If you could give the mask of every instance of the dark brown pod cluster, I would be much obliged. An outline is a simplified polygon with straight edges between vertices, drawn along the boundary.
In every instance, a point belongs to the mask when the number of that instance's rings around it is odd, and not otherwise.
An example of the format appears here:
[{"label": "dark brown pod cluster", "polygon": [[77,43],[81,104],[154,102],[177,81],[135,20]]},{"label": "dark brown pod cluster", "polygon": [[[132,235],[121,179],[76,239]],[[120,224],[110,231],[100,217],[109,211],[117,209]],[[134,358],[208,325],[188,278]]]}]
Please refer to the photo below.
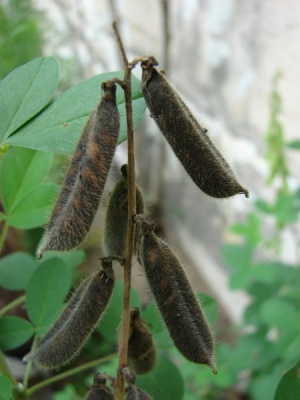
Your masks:
[{"label": "dark brown pod cluster", "polygon": [[112,268],[112,262],[103,264],[103,269],[102,269],[86,279],[79,287],[72,297],[59,318],[44,338],[40,341],[36,350],[25,357],[24,361],[32,360],[38,367],[46,369],[57,369],[68,362],[77,355],[93,331],[108,305],[114,285],[114,274]]},{"label": "dark brown pod cluster", "polygon": [[91,387],[87,397],[86,400],[112,400],[115,398],[114,397],[110,389],[106,385],[106,380],[101,374],[97,373],[94,376],[94,381],[92,386]]},{"label": "dark brown pod cluster", "polygon": [[[128,167],[126,164],[121,167],[122,177],[116,184],[114,189],[110,195],[109,201],[106,214],[105,235],[104,242],[107,254],[123,257],[125,253],[126,239],[128,219]],[[144,214],[144,203],[143,196],[140,189],[136,186],[136,210],[137,214]]]},{"label": "dark brown pod cluster", "polygon": [[152,400],[152,396],[151,398],[147,393],[143,391],[135,385],[134,384],[130,384],[126,387],[125,391],[126,395],[126,400]]},{"label": "dark brown pod cluster", "polygon": [[90,228],[99,205],[100,200],[110,167],[117,143],[120,124],[120,119],[116,101],[116,84],[111,81],[102,84],[103,93],[100,103],[87,122],[68,171],[50,220],[45,240],[38,252],[38,256],[42,257],[43,252],[47,250],[70,250],[78,246],[85,238]]},{"label": "dark brown pod cluster", "polygon": [[129,367],[123,367],[121,371],[122,375],[123,375],[126,382],[128,384],[125,390],[126,400],[152,400],[152,397],[151,397],[145,392],[138,388],[135,384],[135,376],[134,374]]},{"label": "dark brown pod cluster", "polygon": [[144,97],[151,114],[178,158],[192,179],[199,188],[208,195],[217,198],[226,198],[237,194],[242,193],[249,197],[248,191],[238,183],[232,171],[227,163],[212,143],[207,134],[207,130],[199,124],[183,101],[176,92],[165,77],[154,67],[158,63],[152,56],[142,62],[142,89]]},{"label": "dark brown pod cluster", "polygon": [[130,333],[128,345],[128,363],[133,372],[137,374],[144,374],[152,370],[156,363],[156,349],[155,345],[153,341],[152,335],[145,326],[140,316],[140,312],[138,308],[134,308],[131,312],[130,317]]},{"label": "dark brown pod cluster", "polygon": [[140,247],[139,256],[146,273],[150,287],[170,335],[175,345],[182,355],[190,361],[201,364],[205,364],[209,365],[214,373],[217,373],[213,360],[214,343],[210,330],[202,311],[189,282],[179,260],[166,243],[155,235],[153,231],[154,225],[150,220],[145,219],[140,222],[142,237],[140,241]]}]

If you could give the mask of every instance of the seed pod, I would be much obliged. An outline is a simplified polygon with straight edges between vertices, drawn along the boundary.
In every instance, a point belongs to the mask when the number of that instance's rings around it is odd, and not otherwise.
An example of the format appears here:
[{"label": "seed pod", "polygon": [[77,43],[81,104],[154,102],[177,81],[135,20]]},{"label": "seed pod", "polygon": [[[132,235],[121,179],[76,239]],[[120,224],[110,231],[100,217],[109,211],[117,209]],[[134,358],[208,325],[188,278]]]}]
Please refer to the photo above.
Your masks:
[{"label": "seed pod", "polygon": [[47,334],[47,340],[42,339],[41,343],[34,352],[26,356],[24,360],[27,361],[32,360],[34,364],[45,369],[57,369],[68,362],[77,355],[91,334],[105,310],[109,302],[112,292],[114,284],[114,275],[111,264],[103,266],[102,270],[96,272],[88,282],[80,295],[75,307],[71,311],[69,316],[64,323],[59,319],[59,325],[58,329],[54,327],[51,335]]},{"label": "seed pod", "polygon": [[[107,208],[106,217],[104,242],[106,250],[109,255],[116,255],[122,257],[125,253],[128,218],[128,167],[126,164],[121,167],[122,177],[117,183],[114,189],[110,195],[109,203]],[[144,214],[144,205],[143,196],[139,188],[136,186],[136,210],[137,214]]]},{"label": "seed pod", "polygon": [[121,370],[121,372],[126,382],[129,383],[135,384],[136,379],[135,375],[131,370],[129,367],[123,367]]},{"label": "seed pod", "polygon": [[210,196],[218,198],[224,198],[232,196],[239,193],[244,193],[246,197],[249,197],[248,191],[239,184],[229,166],[210,140],[206,133],[206,129],[199,124],[183,101],[172,87],[166,78],[153,66],[158,64],[152,56],[141,64],[143,69],[142,80],[142,89],[144,97],[151,114],[178,158],[196,185],[204,192]]},{"label": "seed pod", "polygon": [[57,200],[53,210],[51,216],[47,229],[50,230],[53,226],[58,218],[59,218],[63,208],[64,208],[68,201],[74,187],[77,178],[80,172],[80,166],[85,154],[89,136],[93,129],[95,118],[96,111],[94,110],[88,119],[86,123],[74,154],[72,158],[63,183]]},{"label": "seed pod", "polygon": [[106,385],[106,379],[101,376],[101,374],[97,373],[94,376],[94,380],[93,384],[90,389],[90,391],[86,399],[87,400],[112,400],[114,399],[113,395],[111,391]]},{"label": "seed pod", "polygon": [[134,308],[131,312],[130,319],[130,335],[128,345],[128,363],[130,368],[137,374],[144,374],[150,371],[155,367],[156,361],[156,348],[152,338],[152,334],[146,329],[140,317],[140,313],[138,308]]},{"label": "seed pod", "polygon": [[129,384],[126,388],[125,390],[126,394],[126,400],[152,400],[152,397],[151,397],[146,393],[133,384]]},{"label": "seed pod", "polygon": [[[83,134],[83,141],[77,149],[61,191],[54,209],[54,213],[50,220],[49,228],[47,232],[44,244],[39,248],[38,253],[40,259],[44,251],[49,250],[70,250],[79,245],[85,238],[90,228],[97,210],[110,167],[117,143],[120,123],[120,118],[116,103],[116,86],[114,82],[109,81],[101,85],[104,91],[98,107],[91,117],[87,124]],[[79,167],[76,175],[75,171],[79,165]]]},{"label": "seed pod", "polygon": [[90,283],[93,278],[93,274],[82,281],[81,283],[75,291],[66,305],[59,317],[55,322],[52,327],[47,333],[39,342],[39,346],[40,346],[56,335],[59,330],[64,326],[74,311],[80,303],[83,295],[87,287]]},{"label": "seed pod", "polygon": [[140,258],[145,270],[150,287],[171,337],[175,345],[182,355],[190,361],[201,364],[205,364],[209,365],[214,373],[217,373],[216,368],[212,360],[214,345],[211,333],[202,311],[183,269],[179,261],[176,256],[162,239],[157,238],[153,231],[153,224],[149,225],[146,220],[141,222],[144,235],[141,240],[140,253]]}]

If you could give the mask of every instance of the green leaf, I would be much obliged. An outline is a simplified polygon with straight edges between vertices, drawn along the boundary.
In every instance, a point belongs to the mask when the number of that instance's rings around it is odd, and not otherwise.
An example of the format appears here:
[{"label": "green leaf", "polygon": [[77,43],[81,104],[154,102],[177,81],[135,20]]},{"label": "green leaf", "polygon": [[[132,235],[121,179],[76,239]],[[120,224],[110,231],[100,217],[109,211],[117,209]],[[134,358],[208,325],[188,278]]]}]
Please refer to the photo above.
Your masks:
[{"label": "green leaf", "polygon": [[285,194],[281,193],[283,194],[279,194],[274,205],[274,214],[279,221],[281,222],[288,223],[292,223],[296,221],[297,220],[298,212],[297,208],[296,208],[294,195],[289,194]]},{"label": "green leaf", "polygon": [[264,283],[270,284],[274,282],[276,278],[276,271],[273,265],[268,263],[261,263],[257,264],[250,264],[238,270],[234,270],[230,277],[230,286],[232,289],[243,288],[249,288],[249,286],[253,284]]},{"label": "green leaf", "polygon": [[72,384],[65,384],[62,389],[63,390],[55,391],[52,396],[53,400],[81,400],[82,398],[83,397],[79,396],[75,388]]},{"label": "green leaf", "polygon": [[284,374],[280,381],[276,390],[275,396],[275,400],[300,400],[300,361],[298,361],[296,365],[288,371],[284,373]]},{"label": "green leaf", "polygon": [[26,253],[22,252],[17,252],[4,257],[0,261],[0,281],[1,286],[8,290],[24,290],[31,276],[37,267],[37,261],[33,257]]},{"label": "green leaf", "polygon": [[165,327],[163,323],[161,315],[155,302],[156,301],[151,301],[147,306],[142,312],[142,319],[146,321],[150,326],[149,328],[151,332],[155,335],[165,329]]},{"label": "green leaf", "polygon": [[230,285],[231,289],[237,289],[247,285],[251,280],[251,262],[252,251],[251,247],[247,245],[242,245],[228,244],[223,246],[222,252],[225,263],[233,270],[230,277]]},{"label": "green leaf", "polygon": [[292,149],[299,150],[300,150],[300,140],[293,140],[291,141],[286,144],[287,146],[288,147]]},{"label": "green leaf", "polygon": [[[89,116],[99,102],[101,83],[115,77],[123,79],[123,72],[118,71],[99,75],[84,81],[68,90],[64,94],[48,107],[36,118],[13,135],[6,140],[7,144],[27,147],[39,150],[65,154],[73,154],[84,126]],[[133,120],[135,131],[140,123],[145,111],[145,103],[140,86],[140,81],[134,76],[132,76]],[[126,139],[126,119],[124,97],[123,90],[118,87],[117,92],[117,102],[121,120],[119,143]]]},{"label": "green leaf", "polygon": [[53,57],[48,57],[44,58],[38,58],[16,69],[0,82],[0,138],[6,138],[14,132],[45,107],[51,100],[56,90],[59,79],[59,67],[57,59]]},{"label": "green leaf", "polygon": [[26,304],[28,314],[31,320],[35,325],[39,334],[42,335],[53,321],[58,314],[63,304],[65,298],[71,286],[71,275],[69,269],[61,259],[57,258],[55,258],[44,261],[33,274],[27,286],[26,295]]},{"label": "green leaf", "polygon": [[282,300],[278,298],[273,298],[264,302],[261,308],[260,313],[261,317],[263,321],[271,326],[278,328],[283,334],[287,331],[300,331],[299,318],[299,313],[296,309],[294,305],[286,301]]},{"label": "green leaf", "polygon": [[[123,283],[119,281],[116,281],[111,300],[105,313],[103,317],[99,323],[97,329],[105,338],[105,339],[111,343],[116,343],[118,338],[118,333],[121,321],[122,310],[123,288]],[[131,307],[141,307],[141,301],[139,295],[133,288],[131,294]]]},{"label": "green leaf", "polygon": [[216,301],[210,296],[206,294],[201,293],[197,293],[197,297],[199,301],[202,306],[204,314],[206,318],[210,325],[212,325],[216,322],[218,311],[218,307]]},{"label": "green leaf", "polygon": [[244,268],[250,264],[251,259],[252,251],[250,247],[246,245],[241,245],[227,244],[223,246],[222,251],[224,260],[227,265],[233,269],[239,269]]},{"label": "green leaf", "polygon": [[258,199],[255,203],[255,207],[259,210],[263,212],[268,214],[272,213],[272,206],[271,206],[265,201],[261,199]]},{"label": "green leaf", "polygon": [[75,269],[85,260],[86,256],[84,251],[82,250],[73,250],[71,251],[63,251],[59,252],[55,251],[47,251],[43,256],[43,262],[47,260],[50,260],[54,258],[60,258],[66,265],[70,270],[72,274]]},{"label": "green leaf", "polygon": [[0,319],[0,349],[5,350],[13,349],[21,345],[27,341],[34,333],[34,327],[26,320],[18,317],[12,316],[5,316]]},{"label": "green leaf", "polygon": [[22,199],[15,207],[8,217],[8,220],[10,225],[20,229],[30,229],[44,225],[47,221],[58,187],[56,184],[48,182],[41,185],[33,190],[25,196]]},{"label": "green leaf", "polygon": [[0,375],[0,389],[1,387],[0,396],[0,400],[11,400],[12,398],[12,384],[11,382],[6,376]]},{"label": "green leaf", "polygon": [[242,224],[243,223],[236,224],[231,227],[231,231],[235,233],[245,237],[251,247],[256,247],[261,240],[260,227],[261,229],[261,221],[259,217],[255,214],[251,212],[248,216],[248,220],[246,223]]},{"label": "green leaf", "polygon": [[155,399],[163,399],[182,400],[184,393],[184,383],[183,379],[179,370],[166,356],[160,355],[157,366],[152,371],[145,375],[137,376],[136,385],[140,388],[148,393]]},{"label": "green leaf", "polygon": [[251,278],[253,282],[260,282],[268,284],[274,283],[277,277],[276,274],[277,270],[276,266],[272,263],[264,262],[262,262],[251,266]]},{"label": "green leaf", "polygon": [[274,399],[276,388],[281,378],[282,374],[286,368],[287,363],[282,363],[280,364],[276,364],[273,366],[271,366],[271,370],[269,370],[267,374],[260,374],[251,378],[247,392],[249,393],[251,399],[259,400]]},{"label": "green leaf", "polygon": [[41,152],[15,147],[17,148],[10,148],[8,152],[6,153],[2,162],[0,173],[0,189],[2,194],[2,198],[6,213],[9,214],[14,208],[16,204],[35,188],[39,187],[44,180],[50,169],[52,161],[52,154]]}]

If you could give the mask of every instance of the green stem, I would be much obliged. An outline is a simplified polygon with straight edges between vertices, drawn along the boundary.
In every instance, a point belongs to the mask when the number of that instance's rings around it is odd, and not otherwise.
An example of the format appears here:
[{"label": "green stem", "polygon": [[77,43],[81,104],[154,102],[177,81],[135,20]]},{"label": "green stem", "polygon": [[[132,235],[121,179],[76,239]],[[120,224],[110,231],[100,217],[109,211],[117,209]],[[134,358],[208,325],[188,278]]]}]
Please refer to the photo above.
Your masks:
[{"label": "green stem", "polygon": [[[23,389],[25,392],[28,386],[28,383],[32,366],[32,361],[29,361],[26,367],[26,368],[23,381]],[[33,340],[32,349],[31,347],[31,352],[35,351],[35,350],[37,346],[37,335],[36,333]]]},{"label": "green stem", "polygon": [[16,386],[17,384],[17,382],[15,378],[12,374],[7,364],[3,354],[1,350],[0,351],[0,372],[10,380],[13,386]]},{"label": "green stem", "polygon": [[19,305],[25,302],[26,296],[24,295],[22,295],[8,304],[0,310],[0,317],[1,317],[9,311]]},{"label": "green stem", "polygon": [[3,247],[7,234],[9,228],[9,224],[7,219],[6,221],[5,219],[2,232],[0,238],[0,254],[1,252]]},{"label": "green stem", "polygon": [[83,371],[97,366],[108,361],[117,356],[115,353],[110,355],[90,362],[67,371],[52,377],[28,389],[27,388],[26,394],[28,397],[34,393],[35,392],[55,382],[76,374]]}]

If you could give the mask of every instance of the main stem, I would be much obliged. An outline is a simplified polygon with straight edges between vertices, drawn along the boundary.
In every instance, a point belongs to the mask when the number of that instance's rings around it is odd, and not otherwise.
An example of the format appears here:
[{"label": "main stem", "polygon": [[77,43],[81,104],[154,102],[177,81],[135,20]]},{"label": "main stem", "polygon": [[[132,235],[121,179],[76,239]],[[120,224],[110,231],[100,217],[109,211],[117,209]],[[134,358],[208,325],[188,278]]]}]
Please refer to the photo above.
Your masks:
[{"label": "main stem", "polygon": [[130,319],[130,301],[131,279],[132,262],[135,226],[132,219],[136,212],[136,197],[135,174],[134,142],[133,133],[132,101],[131,96],[131,70],[117,26],[116,21],[113,22],[113,27],[121,53],[124,67],[124,92],[127,124],[128,162],[128,219],[124,271],[124,282],[123,305],[122,320],[119,347],[119,356],[117,374],[115,383],[114,400],[123,400],[123,394],[124,380],[121,369],[127,365],[127,355],[129,335]]}]

